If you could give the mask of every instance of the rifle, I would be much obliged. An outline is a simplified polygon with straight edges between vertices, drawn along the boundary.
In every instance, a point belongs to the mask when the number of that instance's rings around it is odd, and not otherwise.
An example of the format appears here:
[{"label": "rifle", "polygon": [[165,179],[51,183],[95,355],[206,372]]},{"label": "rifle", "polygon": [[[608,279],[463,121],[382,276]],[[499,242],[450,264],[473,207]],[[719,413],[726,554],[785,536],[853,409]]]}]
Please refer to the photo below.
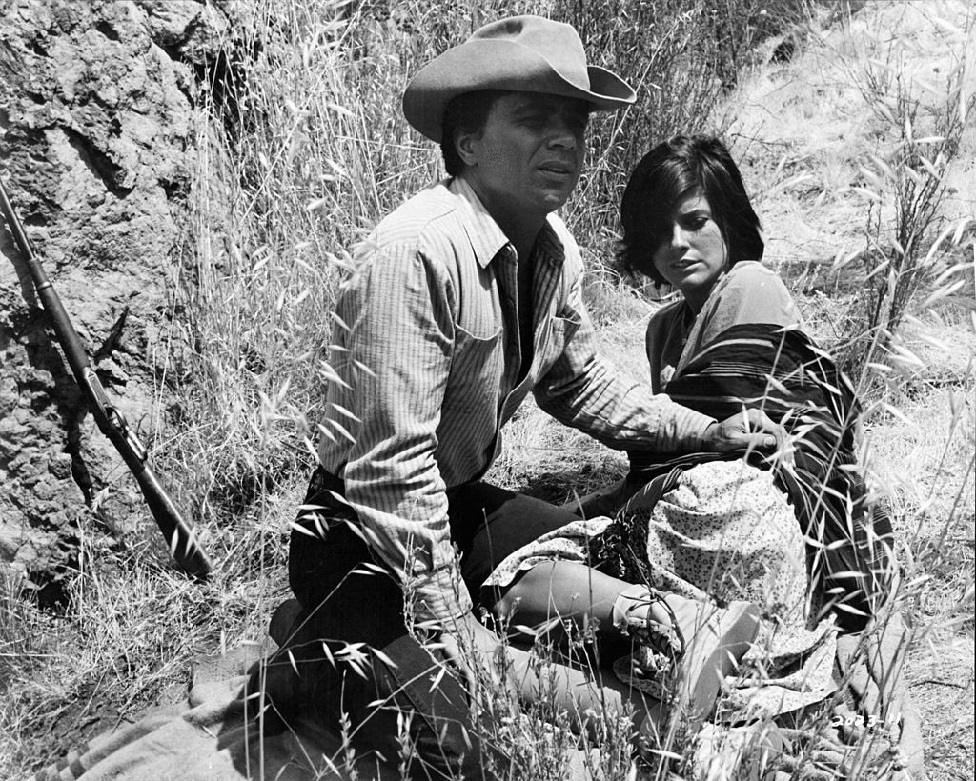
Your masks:
[{"label": "rifle", "polygon": [[58,341],[64,352],[76,382],[84,393],[98,428],[110,440],[133,474],[177,564],[188,574],[206,580],[212,569],[211,561],[196,539],[192,526],[183,518],[176,506],[147,464],[148,453],[139,439],[131,430],[122,414],[112,403],[91,364],[79,337],[72,327],[69,317],[38,259],[0,181],[0,208],[20,253],[24,256],[35,289],[50,319]]}]

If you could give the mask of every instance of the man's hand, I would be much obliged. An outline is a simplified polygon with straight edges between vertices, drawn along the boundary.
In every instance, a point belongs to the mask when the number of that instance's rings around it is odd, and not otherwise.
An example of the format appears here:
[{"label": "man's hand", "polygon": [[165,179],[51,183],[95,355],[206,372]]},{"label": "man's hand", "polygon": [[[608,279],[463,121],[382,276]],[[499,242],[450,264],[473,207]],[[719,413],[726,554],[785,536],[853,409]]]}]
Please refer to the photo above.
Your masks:
[{"label": "man's hand", "polygon": [[483,685],[489,680],[494,691],[503,686],[513,695],[517,693],[505,652],[505,647],[498,635],[481,624],[471,612],[455,621],[455,625],[449,630],[442,631],[439,641],[444,653],[452,664],[464,674],[471,697],[476,699],[480,689],[479,682]]},{"label": "man's hand", "polygon": [[752,450],[771,451],[780,447],[785,440],[785,430],[759,410],[751,409],[710,425],[703,434],[704,450],[718,452],[741,451]]}]

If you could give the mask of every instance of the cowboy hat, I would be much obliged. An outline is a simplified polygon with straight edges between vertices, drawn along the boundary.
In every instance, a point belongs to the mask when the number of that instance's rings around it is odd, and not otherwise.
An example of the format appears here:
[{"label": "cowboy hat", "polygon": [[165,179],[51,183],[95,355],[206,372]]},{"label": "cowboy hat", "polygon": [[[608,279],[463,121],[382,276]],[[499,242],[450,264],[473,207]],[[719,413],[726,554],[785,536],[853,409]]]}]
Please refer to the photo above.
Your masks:
[{"label": "cowboy hat", "polygon": [[635,102],[636,97],[632,88],[612,72],[587,64],[581,40],[573,26],[532,15],[524,15],[498,20],[475,31],[467,41],[441,54],[417,73],[405,89],[402,104],[405,117],[414,128],[430,139],[440,142],[444,110],[451,99],[463,93],[480,90],[532,91],[576,98],[586,101],[596,110],[615,110]]}]

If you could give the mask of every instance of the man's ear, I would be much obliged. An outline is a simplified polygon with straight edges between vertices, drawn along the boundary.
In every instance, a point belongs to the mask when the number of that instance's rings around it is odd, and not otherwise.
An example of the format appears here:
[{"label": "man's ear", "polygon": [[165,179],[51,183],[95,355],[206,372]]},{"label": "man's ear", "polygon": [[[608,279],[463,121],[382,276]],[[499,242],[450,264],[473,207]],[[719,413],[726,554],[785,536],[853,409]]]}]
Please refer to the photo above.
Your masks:
[{"label": "man's ear", "polygon": [[455,145],[459,156],[463,164],[467,167],[473,167],[477,165],[480,153],[481,130],[474,132],[458,132],[455,138]]}]

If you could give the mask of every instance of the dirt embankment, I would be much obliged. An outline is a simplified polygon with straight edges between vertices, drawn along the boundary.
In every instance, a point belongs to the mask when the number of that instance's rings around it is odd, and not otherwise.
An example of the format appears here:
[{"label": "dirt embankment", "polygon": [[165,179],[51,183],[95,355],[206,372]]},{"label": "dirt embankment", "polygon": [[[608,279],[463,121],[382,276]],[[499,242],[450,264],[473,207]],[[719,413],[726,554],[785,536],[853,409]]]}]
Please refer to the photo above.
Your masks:
[{"label": "dirt embankment", "polygon": [[[15,0],[0,5],[0,173],[30,237],[92,358],[102,382],[141,438],[150,443],[165,431],[169,361],[167,324],[186,228],[185,204],[191,187],[194,124],[192,99],[195,78],[204,72],[229,24],[223,11],[196,1],[154,3]],[[0,232],[0,493],[0,568],[29,573],[38,582],[47,582],[58,567],[76,557],[81,527],[96,538],[88,544],[110,544],[117,532],[152,523],[136,486],[108,441],[97,430],[74,383],[22,263],[5,232]]]}]

